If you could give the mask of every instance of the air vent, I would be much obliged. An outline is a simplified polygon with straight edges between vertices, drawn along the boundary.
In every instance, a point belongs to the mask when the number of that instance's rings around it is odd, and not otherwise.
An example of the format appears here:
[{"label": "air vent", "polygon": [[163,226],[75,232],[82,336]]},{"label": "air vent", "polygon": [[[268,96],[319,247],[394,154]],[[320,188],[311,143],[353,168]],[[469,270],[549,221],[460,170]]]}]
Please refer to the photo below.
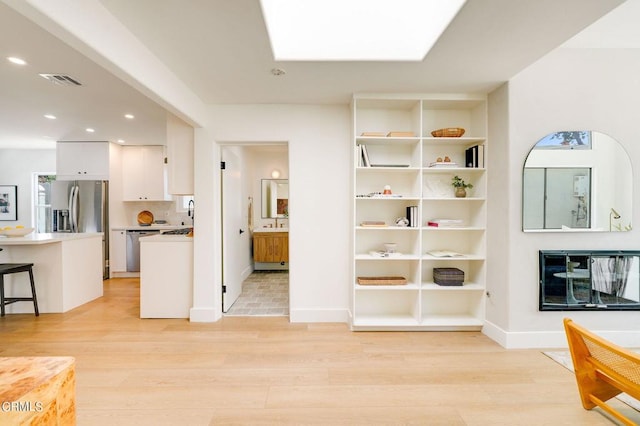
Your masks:
[{"label": "air vent", "polygon": [[76,80],[69,76],[60,74],[38,74],[42,77],[57,85],[72,86],[81,86],[82,84]]}]

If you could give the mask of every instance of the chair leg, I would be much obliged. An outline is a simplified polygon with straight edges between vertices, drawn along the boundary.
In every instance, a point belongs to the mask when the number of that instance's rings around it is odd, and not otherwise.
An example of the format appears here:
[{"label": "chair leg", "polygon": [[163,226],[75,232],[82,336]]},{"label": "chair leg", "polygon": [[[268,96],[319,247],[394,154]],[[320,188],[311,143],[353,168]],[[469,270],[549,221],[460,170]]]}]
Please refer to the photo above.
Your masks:
[{"label": "chair leg", "polygon": [[5,305],[4,284],[4,274],[0,274],[0,317],[4,317],[5,315]]},{"label": "chair leg", "polygon": [[33,302],[34,306],[35,316],[39,316],[39,312],[37,302],[36,292],[33,274],[32,268],[29,268],[29,275],[32,293]]}]

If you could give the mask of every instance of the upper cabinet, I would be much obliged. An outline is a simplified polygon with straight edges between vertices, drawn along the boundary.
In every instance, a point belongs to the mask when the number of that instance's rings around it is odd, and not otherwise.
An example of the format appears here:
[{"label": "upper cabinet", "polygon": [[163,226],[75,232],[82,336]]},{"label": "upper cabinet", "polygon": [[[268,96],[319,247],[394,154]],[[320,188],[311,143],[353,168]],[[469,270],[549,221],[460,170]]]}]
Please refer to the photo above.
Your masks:
[{"label": "upper cabinet", "polygon": [[72,142],[62,141],[57,143],[56,156],[56,174],[58,180],[109,180],[109,142]]},{"label": "upper cabinet", "polygon": [[167,154],[168,176],[168,193],[176,195],[193,195],[194,191],[194,128],[171,114],[167,114]]},{"label": "upper cabinet", "polygon": [[170,197],[166,192],[166,184],[164,158],[164,146],[125,146],[123,149],[123,201],[171,201]]}]

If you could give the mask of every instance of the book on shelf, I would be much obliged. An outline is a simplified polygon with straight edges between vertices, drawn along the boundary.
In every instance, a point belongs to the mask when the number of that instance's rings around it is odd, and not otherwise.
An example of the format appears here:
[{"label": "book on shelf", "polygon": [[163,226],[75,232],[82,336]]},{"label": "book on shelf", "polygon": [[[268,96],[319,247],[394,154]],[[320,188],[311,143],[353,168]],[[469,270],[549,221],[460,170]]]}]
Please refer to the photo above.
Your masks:
[{"label": "book on shelf", "polygon": [[431,219],[427,221],[427,226],[432,227],[439,227],[443,228],[450,227],[463,227],[465,222],[461,219]]},{"label": "book on shelf", "polygon": [[371,167],[381,167],[400,168],[407,168],[411,166],[408,164],[371,164]]},{"label": "book on shelf", "polygon": [[431,162],[428,167],[431,168],[455,168],[459,165],[455,162]]},{"label": "book on shelf", "polygon": [[387,252],[383,250],[377,250],[375,251],[371,251],[370,250],[369,255],[373,257],[384,258],[397,257],[401,257],[402,253],[395,252],[391,253]]},{"label": "book on shelf", "polygon": [[470,147],[465,150],[465,166],[471,168],[485,168],[484,161],[484,145],[475,145]]},{"label": "book on shelf", "polygon": [[409,222],[408,226],[411,227],[417,227],[419,222],[418,213],[418,206],[407,206],[406,209],[406,217]]},{"label": "book on shelf", "polygon": [[428,251],[427,254],[428,254],[435,257],[464,257],[465,255],[454,251],[448,250],[431,250],[433,251]]},{"label": "book on shelf", "polygon": [[387,137],[415,137],[415,133],[410,131],[392,131],[388,133],[387,132]]},{"label": "book on shelf", "polygon": [[362,131],[361,136],[366,137],[385,137],[386,135],[386,133],[385,132],[367,131],[368,132],[363,132]]},{"label": "book on shelf", "polygon": [[385,227],[387,226],[386,222],[382,221],[365,221],[361,222],[360,226],[365,227]]},{"label": "book on shelf", "polygon": [[359,145],[361,154],[362,164],[363,167],[370,167],[371,165],[366,145]]}]

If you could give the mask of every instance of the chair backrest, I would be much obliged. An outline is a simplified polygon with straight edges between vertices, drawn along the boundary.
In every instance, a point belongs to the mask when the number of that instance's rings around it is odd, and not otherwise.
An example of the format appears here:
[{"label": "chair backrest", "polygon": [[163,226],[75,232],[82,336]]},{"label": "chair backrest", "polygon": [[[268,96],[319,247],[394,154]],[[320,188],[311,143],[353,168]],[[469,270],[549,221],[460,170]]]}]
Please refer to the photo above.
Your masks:
[{"label": "chair backrest", "polygon": [[623,392],[635,398],[640,400],[640,355],[619,346],[603,338],[576,324],[570,318],[564,318],[564,325],[573,362],[578,386],[582,402],[584,408],[591,409],[597,405],[624,421],[629,421],[603,402]]}]

